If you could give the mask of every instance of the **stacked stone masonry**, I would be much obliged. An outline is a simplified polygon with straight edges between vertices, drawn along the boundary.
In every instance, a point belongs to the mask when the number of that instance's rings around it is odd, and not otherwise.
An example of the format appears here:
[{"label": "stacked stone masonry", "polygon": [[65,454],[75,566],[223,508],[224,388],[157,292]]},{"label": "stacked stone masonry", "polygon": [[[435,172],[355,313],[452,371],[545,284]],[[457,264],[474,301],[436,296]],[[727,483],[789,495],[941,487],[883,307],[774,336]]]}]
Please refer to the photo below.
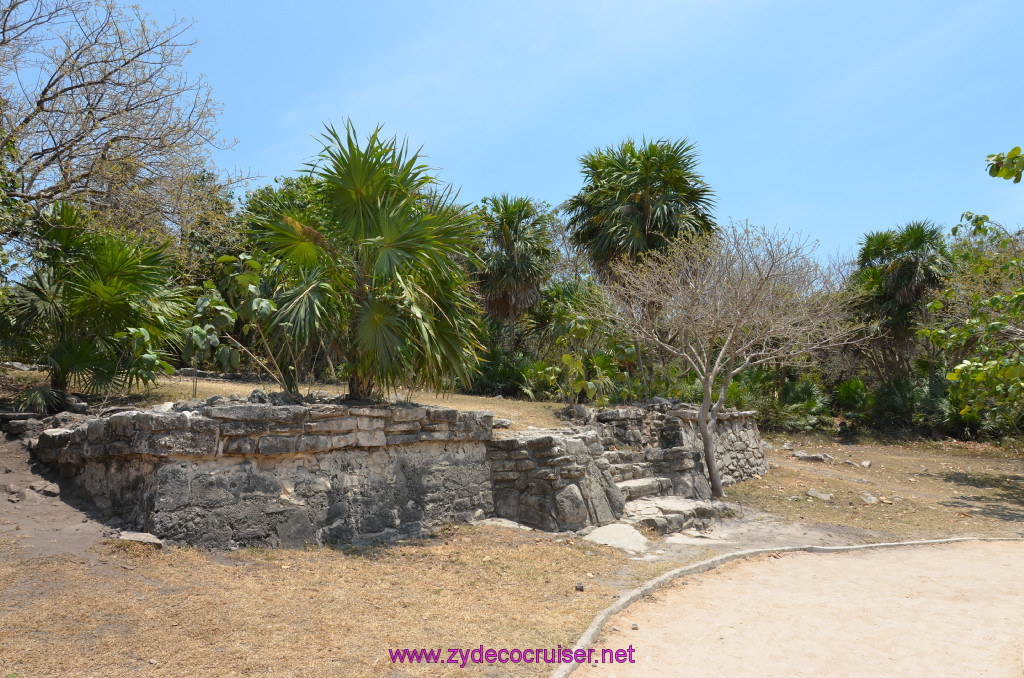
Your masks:
[{"label": "stacked stone masonry", "polygon": [[[617,480],[668,475],[689,470],[695,461],[702,466],[703,444],[697,426],[698,411],[691,406],[662,402],[643,407],[609,409],[583,414],[587,419],[595,423],[602,432],[602,443],[606,449],[617,448],[624,451],[612,468]],[[715,428],[715,453],[723,483],[728,485],[766,473],[768,469],[753,411],[725,411],[720,413]]]},{"label": "stacked stone masonry", "polygon": [[73,488],[135,527],[174,541],[221,548],[244,545],[293,546],[330,543],[356,543],[419,535],[426,526],[493,513],[493,496],[484,440],[491,439],[491,413],[460,413],[453,409],[416,407],[274,406],[258,404],[240,404],[180,412],[126,412],[92,420],[73,429],[44,430],[32,448],[37,459],[54,467]]},{"label": "stacked stone masonry", "polygon": [[[131,411],[43,431],[32,445],[34,457],[59,471],[62,485],[91,499],[102,511],[120,516],[124,524],[176,542],[219,548],[372,542],[419,535],[439,524],[495,515],[547,530],[574,530],[613,522],[622,516],[627,501],[667,495],[697,499],[710,498],[694,411],[669,403],[601,411],[582,410],[582,419],[565,429],[513,433],[504,439],[492,437],[492,413],[405,405],[355,407],[327,404],[279,406],[253,402],[170,411]],[[725,483],[732,483],[767,471],[753,413],[733,412],[719,418],[716,450]]]},{"label": "stacked stone masonry", "polygon": [[[667,401],[646,406],[595,411],[581,407],[576,409],[579,426],[561,431],[540,431],[493,441],[488,446],[494,481],[495,512],[499,516],[547,530],[575,530],[588,525],[604,525],[621,517],[626,502],[655,496],[674,496],[698,500],[711,499],[711,489],[702,459],[703,444],[697,429],[697,411]],[[718,419],[715,448],[724,484],[732,484],[768,471],[753,412],[725,412]]]}]

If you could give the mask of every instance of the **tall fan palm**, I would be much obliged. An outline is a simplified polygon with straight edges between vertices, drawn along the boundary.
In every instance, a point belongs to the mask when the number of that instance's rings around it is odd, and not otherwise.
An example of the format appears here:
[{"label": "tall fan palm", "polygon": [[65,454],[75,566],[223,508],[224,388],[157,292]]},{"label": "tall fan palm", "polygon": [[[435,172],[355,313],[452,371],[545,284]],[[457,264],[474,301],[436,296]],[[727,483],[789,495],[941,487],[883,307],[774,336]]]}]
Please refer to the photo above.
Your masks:
[{"label": "tall fan palm", "polygon": [[929,290],[939,286],[951,269],[945,236],[942,230],[929,220],[909,222],[899,229],[868,233],[863,240],[857,262],[862,269],[875,269],[882,275],[883,287],[880,291],[885,297],[887,302],[905,306],[915,306]]},{"label": "tall fan palm", "polygon": [[714,205],[713,192],[697,169],[698,155],[695,146],[686,139],[675,141],[662,140],[654,141],[628,139],[618,146],[594,150],[581,158],[584,185],[581,191],[566,202],[565,209],[569,212],[574,242],[586,249],[600,277],[608,277],[610,261],[623,256],[634,259],[645,251],[662,248],[675,237],[686,232],[705,233],[715,228],[710,212]]},{"label": "tall fan palm", "polygon": [[456,201],[451,190],[437,188],[437,181],[418,154],[393,138],[384,138],[379,127],[361,143],[351,122],[346,123],[344,136],[330,126],[323,136],[324,149],[307,168],[322,195],[325,214],[316,219],[285,204],[273,218],[257,220],[260,245],[279,260],[290,275],[278,292],[279,309],[275,321],[281,330],[291,333],[302,327],[302,336],[319,340],[326,333],[339,346],[349,366],[349,396],[354,399],[372,398],[380,386],[392,387],[411,382],[440,389],[449,385],[453,377],[469,381],[477,363],[478,311],[463,267],[471,258],[479,235],[474,217]]},{"label": "tall fan palm", "polygon": [[70,204],[58,204],[42,218],[43,229],[37,238],[34,270],[13,288],[10,301],[14,332],[22,338],[21,352],[48,365],[50,387],[35,392],[33,406],[53,410],[62,408],[71,386],[95,393],[111,386],[124,387],[153,379],[156,368],[171,369],[159,356],[159,348],[177,337],[188,315],[184,291],[172,284],[173,262],[164,245],[151,245],[131,236],[87,230],[84,216]]},{"label": "tall fan palm", "polygon": [[864,292],[861,310],[878,339],[879,369],[885,379],[898,379],[909,372],[918,329],[930,292],[941,287],[952,268],[944,232],[930,221],[911,221],[900,228],[867,233],[861,243],[856,280]]},{"label": "tall fan palm", "polygon": [[515,322],[540,300],[542,287],[551,276],[553,260],[552,242],[549,227],[550,215],[539,209],[530,199],[503,194],[485,198],[479,213],[485,228],[485,241],[478,278],[485,309],[490,316],[509,325],[509,335],[514,335]]}]

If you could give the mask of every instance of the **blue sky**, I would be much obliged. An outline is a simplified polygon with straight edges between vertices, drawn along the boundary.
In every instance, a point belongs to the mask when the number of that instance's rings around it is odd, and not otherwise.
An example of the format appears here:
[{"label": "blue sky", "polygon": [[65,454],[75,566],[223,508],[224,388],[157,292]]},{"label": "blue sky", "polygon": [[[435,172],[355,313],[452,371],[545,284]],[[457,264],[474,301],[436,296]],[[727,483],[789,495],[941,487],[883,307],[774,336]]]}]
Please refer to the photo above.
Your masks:
[{"label": "blue sky", "polygon": [[1024,143],[1024,97],[1016,48],[1024,7],[1017,0],[966,2],[773,2],[750,0],[719,2],[407,2],[148,0],[142,4],[158,21],[177,16],[195,18],[198,46],[186,62],[190,71],[204,73],[224,107],[220,128],[239,144],[215,156],[218,163],[272,177],[295,173],[319,148],[316,137],[326,121],[340,123],[350,116],[361,132],[379,124],[419,147],[468,203],[501,191],[559,203],[580,188],[579,155],[630,137],[689,138],[700,148],[702,172],[717,194],[716,216],[797,230],[820,240],[823,251],[853,252],[863,233],[924,217],[951,226],[965,209],[985,213],[1010,226],[1024,224],[1024,187],[986,177],[984,155]]}]

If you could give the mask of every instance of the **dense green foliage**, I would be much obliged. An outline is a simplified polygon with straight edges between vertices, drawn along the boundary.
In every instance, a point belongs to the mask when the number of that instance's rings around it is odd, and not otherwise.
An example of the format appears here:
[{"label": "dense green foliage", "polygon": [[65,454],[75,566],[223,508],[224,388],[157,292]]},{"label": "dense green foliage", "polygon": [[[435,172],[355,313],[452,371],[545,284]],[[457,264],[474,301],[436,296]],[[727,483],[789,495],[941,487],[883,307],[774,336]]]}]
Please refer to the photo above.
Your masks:
[{"label": "dense green foliage", "polygon": [[557,219],[550,209],[536,205],[531,199],[504,194],[483,199],[478,215],[484,228],[484,239],[479,268],[476,276],[484,307],[489,316],[509,326],[509,346],[515,345],[514,327],[517,321],[540,301],[542,287],[551,277],[554,258],[550,225]]},{"label": "dense green foliage", "polygon": [[33,253],[27,276],[12,285],[5,300],[6,340],[18,356],[47,365],[50,385],[30,392],[27,404],[37,411],[62,409],[71,388],[92,394],[113,388],[122,389],[152,382],[160,372],[172,372],[165,349],[172,347],[186,321],[187,292],[173,282],[173,260],[168,256],[166,244],[153,246],[130,234],[89,230],[85,215],[69,204],[59,203],[40,216],[35,226]]},{"label": "dense green foliage", "polygon": [[[6,357],[46,365],[50,384],[29,394],[27,404],[38,409],[60,410],[71,392],[102,393],[144,386],[177,366],[264,372],[295,400],[304,382],[345,380],[352,398],[381,398],[400,388],[416,387],[600,405],[656,397],[701,401],[704,387],[685,363],[626,330],[607,295],[619,262],[637,262],[685,242],[724,237],[713,219],[714,194],[700,173],[695,145],[685,140],[633,141],[596,149],[581,158],[581,189],[557,209],[523,196],[496,194],[466,206],[407,145],[376,130],[361,138],[349,123],[340,131],[328,126],[319,155],[299,174],[250,191],[238,206],[216,175],[202,171],[186,180],[190,218],[173,224],[109,209],[89,210],[58,198],[39,206],[15,198],[0,176],[0,219],[7,241],[0,257],[0,344]],[[789,361],[765,361],[721,384],[728,407],[758,410],[761,427],[780,430],[866,429],[973,437],[1021,434],[1024,421],[1024,233],[1007,231],[984,215],[966,213],[951,233],[926,219],[866,234],[844,280],[854,300],[848,320],[859,325],[859,340]],[[1019,182],[1024,157],[1018,149],[987,157],[990,175]]]},{"label": "dense green foliage", "polygon": [[993,154],[987,157],[989,176],[1011,180],[1015,183],[1020,183],[1024,169],[1024,156],[1019,145],[1006,153]]},{"label": "dense green foliage", "polygon": [[470,290],[466,267],[474,260],[478,231],[475,214],[456,202],[453,192],[442,187],[418,155],[393,138],[385,138],[378,127],[362,142],[350,123],[342,134],[328,127],[322,152],[308,170],[312,197],[296,202],[281,194],[272,209],[251,212],[260,255],[267,258],[260,277],[270,292],[264,295],[253,282],[247,285],[249,306],[263,302],[264,318],[254,312],[247,327],[259,337],[288,392],[298,394],[298,376],[317,350],[331,351],[341,360],[352,398],[371,398],[381,390],[408,385],[425,385],[440,390],[451,386],[453,379],[470,380],[477,363],[478,308]]},{"label": "dense green foliage", "polygon": [[565,204],[573,231],[573,241],[586,251],[599,275],[606,276],[612,261],[621,256],[633,258],[646,251],[663,248],[673,239],[688,232],[704,233],[714,228],[711,213],[714,193],[697,170],[697,148],[686,139],[675,141],[636,141],[628,139],[617,146],[594,150],[581,158],[584,187]]}]

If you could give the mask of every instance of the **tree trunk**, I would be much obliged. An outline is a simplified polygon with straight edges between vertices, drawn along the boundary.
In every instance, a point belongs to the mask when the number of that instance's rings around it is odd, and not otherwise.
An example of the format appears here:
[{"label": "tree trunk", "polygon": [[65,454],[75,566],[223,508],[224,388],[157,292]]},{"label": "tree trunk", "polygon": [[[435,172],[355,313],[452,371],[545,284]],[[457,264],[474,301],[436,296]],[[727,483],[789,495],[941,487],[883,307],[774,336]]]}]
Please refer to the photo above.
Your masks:
[{"label": "tree trunk", "polygon": [[724,491],[714,451],[714,430],[716,422],[715,418],[710,417],[710,406],[706,397],[701,406],[698,417],[698,428],[702,439],[704,450],[704,461],[708,474],[713,498],[725,498]]},{"label": "tree trunk", "polygon": [[373,398],[375,385],[373,376],[359,374],[357,370],[353,370],[349,378],[348,385],[349,390],[348,399],[353,400],[370,400]]},{"label": "tree trunk", "polygon": [[67,376],[62,369],[56,369],[51,367],[49,371],[50,388],[52,396],[52,400],[47,407],[47,411],[39,414],[51,414],[63,411],[67,408]]}]

